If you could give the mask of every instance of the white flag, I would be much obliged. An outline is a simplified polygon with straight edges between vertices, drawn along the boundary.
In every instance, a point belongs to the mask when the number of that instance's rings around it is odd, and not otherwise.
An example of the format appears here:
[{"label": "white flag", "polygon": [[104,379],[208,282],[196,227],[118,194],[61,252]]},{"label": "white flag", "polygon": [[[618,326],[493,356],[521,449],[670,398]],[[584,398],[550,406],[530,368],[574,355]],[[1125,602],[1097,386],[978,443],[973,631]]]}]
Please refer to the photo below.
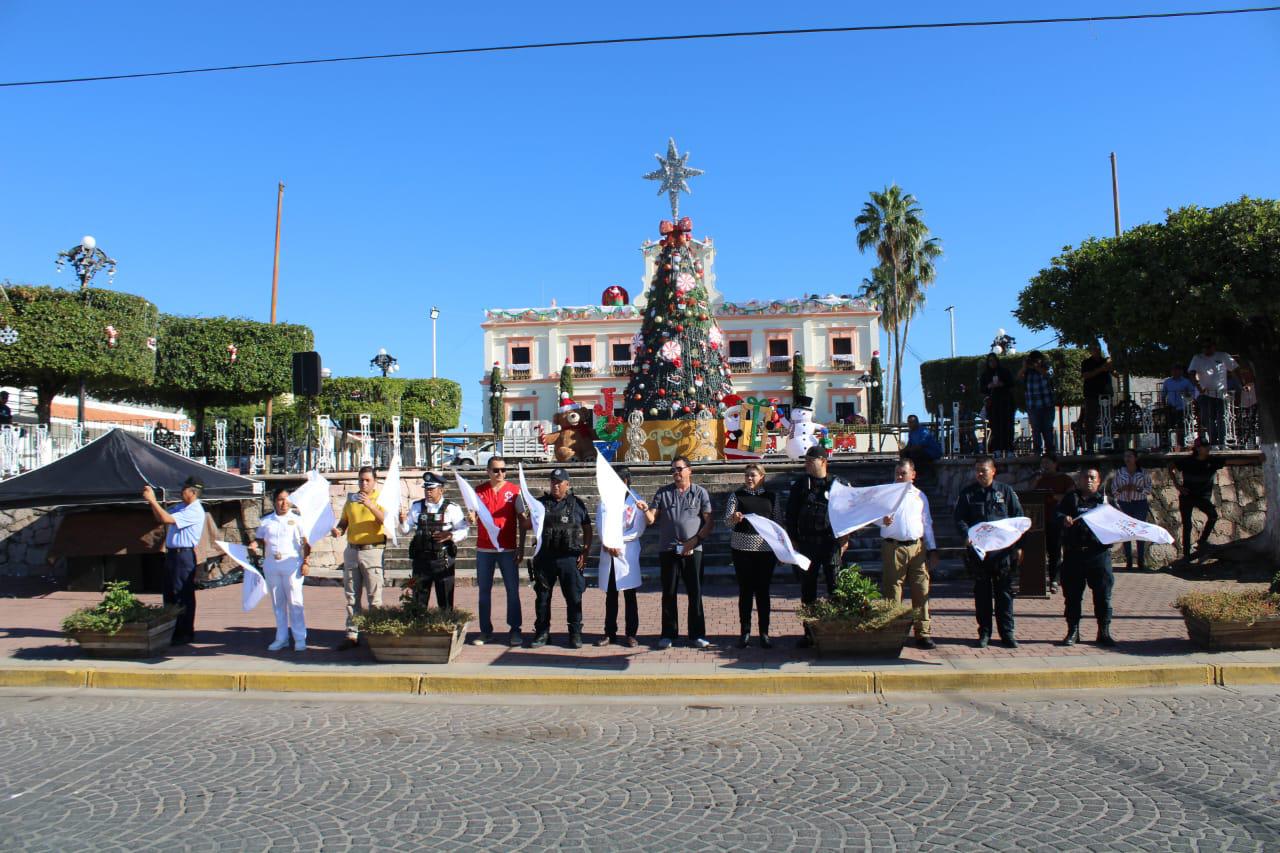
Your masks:
[{"label": "white flag", "polygon": [[1008,548],[1018,541],[1031,526],[1031,519],[1024,517],[1016,517],[987,522],[981,522],[970,527],[967,540],[980,559],[984,559],[988,553]]},{"label": "white flag", "polygon": [[330,534],[337,522],[330,498],[330,483],[315,470],[308,472],[306,482],[300,487],[289,494],[289,501],[298,510],[308,543],[313,546]]},{"label": "white flag", "polygon": [[535,499],[528,487],[523,469],[522,462],[518,467],[521,496],[530,514],[535,539],[534,544],[533,556],[537,555],[541,548],[545,511],[545,507],[541,502]]},{"label": "white flag", "polygon": [[242,610],[248,612],[255,608],[268,591],[264,576],[249,562],[249,555],[246,545],[234,544],[219,540],[215,540],[216,546],[241,567],[244,572],[242,592]]},{"label": "white flag", "polygon": [[394,455],[388,468],[376,503],[384,511],[383,528],[384,534],[393,545],[398,541],[398,531],[402,486],[400,476],[400,461],[398,455]]},{"label": "white flag", "polygon": [[1174,543],[1174,537],[1162,527],[1135,519],[1112,506],[1104,504],[1080,516],[1078,520],[1084,520],[1102,545],[1109,545],[1120,542],[1141,541],[1169,545]]},{"label": "white flag", "polygon": [[751,524],[759,535],[763,538],[779,561],[783,563],[796,565],[803,570],[809,570],[811,560],[795,550],[785,529],[772,520],[753,513],[744,514],[743,518]]},{"label": "white flag", "polygon": [[602,547],[620,549],[624,547],[624,539],[626,500],[629,490],[601,453],[596,455],[596,479],[601,511],[600,533]]},{"label": "white flag", "polygon": [[499,531],[488,508],[480,501],[473,487],[455,469],[455,476],[458,488],[464,504],[470,511],[474,512],[487,533],[494,548],[498,547]]},{"label": "white flag", "polygon": [[834,537],[839,538],[867,525],[880,522],[884,517],[895,514],[906,495],[912,487],[910,483],[896,483],[867,487],[852,487],[836,481],[830,489],[828,503],[828,514]]}]

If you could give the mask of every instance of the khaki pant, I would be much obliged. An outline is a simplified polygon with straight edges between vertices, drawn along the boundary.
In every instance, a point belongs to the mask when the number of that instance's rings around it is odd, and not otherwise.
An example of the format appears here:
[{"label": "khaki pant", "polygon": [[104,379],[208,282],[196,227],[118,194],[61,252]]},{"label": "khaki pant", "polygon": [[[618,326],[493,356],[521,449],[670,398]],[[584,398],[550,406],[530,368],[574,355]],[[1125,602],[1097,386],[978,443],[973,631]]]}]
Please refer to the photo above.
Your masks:
[{"label": "khaki pant", "polygon": [[881,552],[883,569],[881,587],[882,595],[899,603],[902,599],[903,583],[908,582],[912,605],[916,609],[915,632],[917,638],[930,636],[930,619],[928,605],[930,578],[927,562],[927,554],[922,542],[909,545],[883,540]]},{"label": "khaki pant", "polygon": [[343,582],[346,601],[346,631],[348,637],[355,638],[358,634],[355,624],[355,616],[362,610],[360,602],[362,587],[367,597],[368,607],[382,607],[383,568],[382,568],[384,548],[380,546],[373,548],[360,549],[349,545],[344,549]]}]

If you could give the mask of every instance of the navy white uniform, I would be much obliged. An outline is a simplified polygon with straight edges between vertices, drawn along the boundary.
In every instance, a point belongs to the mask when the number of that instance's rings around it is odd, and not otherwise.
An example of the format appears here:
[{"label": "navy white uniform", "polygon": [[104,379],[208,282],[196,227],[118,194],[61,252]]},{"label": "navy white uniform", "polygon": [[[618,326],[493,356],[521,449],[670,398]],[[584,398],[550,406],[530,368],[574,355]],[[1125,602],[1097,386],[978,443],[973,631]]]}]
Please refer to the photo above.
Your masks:
[{"label": "navy white uniform", "polygon": [[306,629],[304,611],[302,563],[305,553],[305,536],[300,516],[294,511],[282,516],[275,513],[263,517],[254,538],[263,542],[264,574],[270,595],[276,623],[276,636],[272,647],[281,648],[288,644],[291,631],[295,649],[306,650]]}]

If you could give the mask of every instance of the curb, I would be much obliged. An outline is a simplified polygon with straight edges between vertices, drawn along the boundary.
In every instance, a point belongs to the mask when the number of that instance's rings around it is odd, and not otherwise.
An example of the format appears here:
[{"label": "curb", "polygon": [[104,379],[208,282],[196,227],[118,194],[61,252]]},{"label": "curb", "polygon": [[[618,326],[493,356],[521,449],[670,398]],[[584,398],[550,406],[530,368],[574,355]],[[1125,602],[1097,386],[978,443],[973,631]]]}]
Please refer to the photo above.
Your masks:
[{"label": "curb", "polygon": [[1231,686],[1280,684],[1280,664],[1203,664],[970,671],[964,672],[856,671],[833,673],[739,673],[719,675],[466,675],[398,673],[194,672],[125,669],[0,667],[0,687],[37,687],[293,693],[384,693],[406,695],[473,695],[625,697],[738,695],[747,696],[813,695],[817,694],[874,695],[909,693],[984,692],[1072,689],[1157,688],[1187,686]]}]

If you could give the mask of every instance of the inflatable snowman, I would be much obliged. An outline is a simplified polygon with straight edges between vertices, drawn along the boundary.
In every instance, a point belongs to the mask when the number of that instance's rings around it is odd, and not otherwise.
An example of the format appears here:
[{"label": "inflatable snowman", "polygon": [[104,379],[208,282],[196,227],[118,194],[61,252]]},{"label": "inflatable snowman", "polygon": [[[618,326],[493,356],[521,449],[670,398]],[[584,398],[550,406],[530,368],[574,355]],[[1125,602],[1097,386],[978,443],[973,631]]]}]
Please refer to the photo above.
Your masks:
[{"label": "inflatable snowman", "polygon": [[789,432],[785,448],[788,458],[794,461],[801,460],[810,447],[817,445],[823,428],[813,422],[812,398],[805,396],[796,397],[789,421]]}]

